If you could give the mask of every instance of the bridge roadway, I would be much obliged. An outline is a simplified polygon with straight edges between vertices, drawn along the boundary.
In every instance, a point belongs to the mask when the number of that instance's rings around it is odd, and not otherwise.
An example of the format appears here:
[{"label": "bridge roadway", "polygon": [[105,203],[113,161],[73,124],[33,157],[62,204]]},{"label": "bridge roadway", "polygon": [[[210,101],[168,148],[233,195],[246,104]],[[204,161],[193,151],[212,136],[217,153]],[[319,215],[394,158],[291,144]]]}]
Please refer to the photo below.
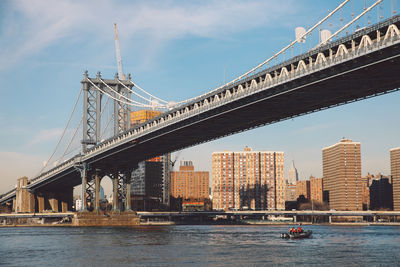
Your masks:
[{"label": "bridge roadway", "polygon": [[[275,66],[268,68],[235,83],[210,92],[136,127],[98,144],[30,181],[28,189],[33,191],[37,189],[49,191],[76,186],[82,183],[80,172],[75,168],[79,164],[85,163],[93,170],[124,169],[146,159],[192,146],[246,130],[359,100],[395,91],[400,87],[398,76],[400,68],[400,16],[395,16],[380,23],[358,31],[355,33],[324,45]],[[2,195],[0,203],[5,203],[16,197],[14,189]]]}]

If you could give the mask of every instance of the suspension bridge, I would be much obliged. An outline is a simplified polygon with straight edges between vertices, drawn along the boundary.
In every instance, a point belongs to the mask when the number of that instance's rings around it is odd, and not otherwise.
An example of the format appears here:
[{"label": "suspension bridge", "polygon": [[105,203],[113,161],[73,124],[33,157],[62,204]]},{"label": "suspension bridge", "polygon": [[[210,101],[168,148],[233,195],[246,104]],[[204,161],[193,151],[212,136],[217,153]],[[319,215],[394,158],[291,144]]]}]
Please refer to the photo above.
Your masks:
[{"label": "suspension bridge", "polygon": [[[100,72],[92,79],[86,71],[81,82],[82,88],[73,110],[81,103],[83,107],[83,113],[79,113],[81,119],[61,156],[50,164],[56,153],[54,152],[38,175],[30,179],[20,179],[16,188],[1,195],[0,204],[14,207],[15,211],[43,211],[45,198],[61,204],[63,213],[71,209],[73,187],[82,185],[83,210],[87,209],[89,203],[94,203],[95,210],[100,207],[99,190],[101,177],[109,176],[113,181],[114,209],[118,209],[118,202],[126,203],[124,209],[130,209],[131,175],[138,163],[144,160],[233,134],[299,116],[399,90],[400,82],[398,75],[400,68],[400,17],[389,1],[365,1],[358,13],[352,12],[344,16],[351,0],[346,0],[308,30],[300,30],[295,40],[271,57],[239,77],[203,95],[175,103],[165,101],[149,93],[132,81],[130,75],[124,80],[119,74],[112,79],[102,79]],[[143,123],[134,126],[130,124],[130,112],[132,108],[147,108],[161,110],[161,114]],[[321,36],[321,29],[329,27],[334,20],[340,21],[335,31]],[[385,17],[382,7],[385,2],[390,6],[390,15]],[[79,151],[70,152],[73,143],[78,144]],[[80,129],[84,135],[80,138],[76,137]],[[68,129],[72,114],[66,124]],[[309,47],[306,52],[302,52],[305,46]]]}]

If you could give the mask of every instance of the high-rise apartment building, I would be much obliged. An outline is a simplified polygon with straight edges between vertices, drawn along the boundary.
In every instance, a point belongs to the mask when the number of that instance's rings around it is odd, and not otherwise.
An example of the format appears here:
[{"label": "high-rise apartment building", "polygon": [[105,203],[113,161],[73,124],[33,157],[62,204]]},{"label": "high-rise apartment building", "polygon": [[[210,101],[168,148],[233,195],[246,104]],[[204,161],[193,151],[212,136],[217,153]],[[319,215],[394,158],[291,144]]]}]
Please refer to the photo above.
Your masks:
[{"label": "high-rise apartment building", "polygon": [[285,198],[285,202],[297,201],[296,189],[296,185],[292,184],[287,184],[286,187]]},{"label": "high-rise apartment building", "polygon": [[362,181],[361,185],[362,189],[362,200],[363,210],[367,210],[370,209],[370,188],[369,188],[372,183],[372,179],[373,180],[375,176],[369,173],[366,176],[362,177]]},{"label": "high-rise apartment building", "polygon": [[285,195],[286,185],[284,175],[284,152],[260,151],[253,151],[247,147],[243,151],[235,152],[230,151],[220,152],[213,152],[212,157],[213,203],[213,209],[223,210],[234,209],[272,210],[278,209],[283,210],[285,207]]},{"label": "high-rise apartment building", "polygon": [[209,171],[194,171],[194,167],[192,161],[184,161],[180,163],[179,171],[174,171],[170,172],[171,182],[171,196],[175,198],[191,199],[202,200],[209,198]]},{"label": "high-rise apartment building", "polygon": [[392,185],[389,181],[389,178],[383,177],[381,178],[372,180],[372,183],[370,187],[369,186],[370,192],[370,209],[372,210],[376,210],[383,209],[392,210],[393,208],[393,189]]},{"label": "high-rise apartment building", "polygon": [[[133,203],[133,207],[144,207],[143,209],[150,209],[150,207],[156,208],[158,200],[164,205],[169,206],[170,194],[170,179],[169,175],[171,158],[170,160],[170,153],[165,155],[156,157],[139,163],[138,168],[133,171],[132,176],[132,196],[136,202],[144,202],[142,203]],[[151,119],[161,114],[163,112],[152,110],[145,110],[132,111],[130,114],[130,124],[132,128]],[[145,201],[149,202],[146,208]]]},{"label": "high-rise apartment building", "polygon": [[299,198],[300,196],[304,196],[305,199],[310,200],[310,181],[308,180],[298,180],[296,184],[296,197]]},{"label": "high-rise apartment building", "polygon": [[312,201],[317,202],[323,202],[323,179],[321,178],[316,178],[311,176],[310,179],[310,197]]},{"label": "high-rise apartment building", "polygon": [[294,164],[294,161],[292,161],[292,164],[288,172],[288,181],[287,179],[288,184],[296,184],[296,183],[298,180],[298,173],[296,168]]},{"label": "high-rise apartment building", "polygon": [[323,188],[328,196],[330,208],[338,210],[362,210],[362,203],[361,168],[361,160],[360,143],[347,139],[343,139],[338,143],[322,149],[323,173]]},{"label": "high-rise apartment building", "polygon": [[393,209],[396,211],[400,211],[400,147],[396,148],[390,150],[391,173],[392,178],[393,192]]},{"label": "high-rise apartment building", "polygon": [[[235,197],[239,199],[239,192],[235,187],[234,152],[226,151],[224,152],[214,152],[212,155],[212,187],[213,209],[220,210],[226,210],[230,208],[234,208],[241,206],[239,204],[235,205]],[[247,174],[240,173],[236,175],[238,180],[240,180],[239,175],[242,177],[242,181]],[[242,166],[243,164],[243,158],[242,160]]]},{"label": "high-rise apartment building", "polygon": [[150,160],[140,162],[137,168],[134,169],[132,173],[131,186],[131,195],[133,199],[133,203],[132,207],[139,210],[144,210],[159,209],[161,204],[169,207],[169,170],[170,154],[168,154],[163,156],[157,157]]}]

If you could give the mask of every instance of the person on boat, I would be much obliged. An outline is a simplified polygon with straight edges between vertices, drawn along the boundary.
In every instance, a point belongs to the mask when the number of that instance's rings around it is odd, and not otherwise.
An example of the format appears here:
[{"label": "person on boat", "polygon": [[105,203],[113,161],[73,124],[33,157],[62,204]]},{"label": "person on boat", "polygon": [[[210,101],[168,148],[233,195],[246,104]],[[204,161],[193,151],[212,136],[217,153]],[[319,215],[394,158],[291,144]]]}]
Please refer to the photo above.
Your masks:
[{"label": "person on boat", "polygon": [[297,230],[298,233],[302,233],[303,231],[303,230],[300,225]]}]

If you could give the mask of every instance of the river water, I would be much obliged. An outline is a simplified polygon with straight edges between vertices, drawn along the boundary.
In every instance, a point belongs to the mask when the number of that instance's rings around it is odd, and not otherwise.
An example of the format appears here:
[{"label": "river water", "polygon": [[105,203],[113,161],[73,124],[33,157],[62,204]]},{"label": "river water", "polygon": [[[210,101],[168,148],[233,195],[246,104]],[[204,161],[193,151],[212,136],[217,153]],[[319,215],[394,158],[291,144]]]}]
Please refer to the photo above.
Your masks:
[{"label": "river water", "polygon": [[102,227],[28,227],[0,228],[0,266],[7,266],[272,266],[278,265],[295,266],[391,266],[400,265],[400,227],[393,226],[321,226],[315,225],[303,227],[314,231],[311,239],[295,240],[280,239],[279,234],[287,230],[288,226],[203,226],[175,226],[122,228]]}]

